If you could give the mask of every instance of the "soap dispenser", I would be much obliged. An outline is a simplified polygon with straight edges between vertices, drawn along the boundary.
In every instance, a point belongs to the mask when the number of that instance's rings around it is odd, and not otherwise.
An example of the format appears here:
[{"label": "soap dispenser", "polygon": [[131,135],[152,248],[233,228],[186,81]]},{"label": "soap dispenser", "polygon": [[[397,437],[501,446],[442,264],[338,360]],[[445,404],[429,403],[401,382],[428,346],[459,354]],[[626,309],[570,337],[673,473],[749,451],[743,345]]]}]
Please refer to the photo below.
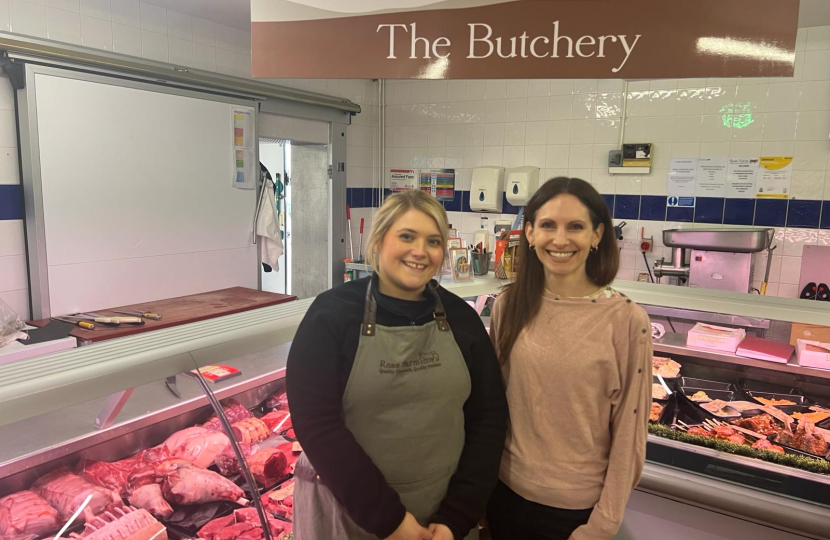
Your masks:
[{"label": "soap dispenser", "polygon": [[512,168],[507,170],[506,195],[507,201],[514,206],[526,206],[528,202],[538,189],[539,185],[539,177],[540,169],[537,167],[525,166],[523,167]]},{"label": "soap dispenser", "polygon": [[477,211],[501,213],[504,188],[504,168],[490,166],[474,168],[473,170],[470,194],[470,210]]}]

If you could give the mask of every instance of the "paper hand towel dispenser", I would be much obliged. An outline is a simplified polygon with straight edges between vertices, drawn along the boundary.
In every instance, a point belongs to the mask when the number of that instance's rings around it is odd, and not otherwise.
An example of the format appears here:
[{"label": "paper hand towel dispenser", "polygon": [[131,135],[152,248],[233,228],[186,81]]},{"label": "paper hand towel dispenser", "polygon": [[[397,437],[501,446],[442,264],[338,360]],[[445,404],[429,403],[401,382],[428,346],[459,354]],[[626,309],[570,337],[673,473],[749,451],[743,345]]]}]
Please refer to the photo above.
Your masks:
[{"label": "paper hand towel dispenser", "polygon": [[526,166],[507,169],[506,194],[507,201],[514,206],[526,206],[528,202],[538,189],[540,169],[538,167]]},{"label": "paper hand towel dispenser", "polygon": [[490,212],[501,213],[504,188],[504,168],[500,167],[480,167],[473,169],[470,196],[470,208],[474,211]]}]

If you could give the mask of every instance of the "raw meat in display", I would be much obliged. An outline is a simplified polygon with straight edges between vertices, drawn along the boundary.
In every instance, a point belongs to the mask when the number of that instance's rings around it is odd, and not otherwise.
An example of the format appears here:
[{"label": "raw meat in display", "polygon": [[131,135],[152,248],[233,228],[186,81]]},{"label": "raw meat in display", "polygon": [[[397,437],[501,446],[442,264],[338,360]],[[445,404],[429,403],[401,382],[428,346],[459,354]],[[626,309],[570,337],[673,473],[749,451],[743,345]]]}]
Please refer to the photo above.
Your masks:
[{"label": "raw meat in display", "polygon": [[752,446],[753,449],[766,450],[779,453],[785,453],[782,447],[772,444],[769,440],[765,439],[760,439],[757,441]]},{"label": "raw meat in display", "polygon": [[287,456],[278,448],[262,448],[254,452],[251,456],[247,457],[249,468],[256,481],[266,487],[273,485],[287,476],[290,472],[290,468]]},{"label": "raw meat in display", "polygon": [[0,540],[36,540],[38,537],[38,535],[32,534],[17,534],[19,535],[5,536],[0,534]]},{"label": "raw meat in display", "polygon": [[163,450],[156,453],[160,459],[149,453],[142,458],[146,461],[160,461],[164,459],[175,458],[185,460],[200,468],[206,468],[214,463],[215,457],[225,449],[230,443],[229,439],[223,432],[209,430],[202,427],[192,427],[177,432],[172,435],[160,446]]},{"label": "raw meat in display", "polygon": [[742,445],[746,443],[745,438],[731,427],[727,426],[718,426],[712,430],[711,435],[714,439],[723,440],[737,444]]},{"label": "raw meat in display", "polygon": [[296,437],[294,429],[290,429],[284,433],[284,436],[292,439],[296,439]]},{"label": "raw meat in display", "polygon": [[204,525],[198,532],[198,537],[207,540],[214,540],[214,535],[222,529],[235,523],[236,521],[234,515],[228,515],[230,516],[221,517],[213,520]]},{"label": "raw meat in display", "polygon": [[805,452],[820,456],[826,456],[830,449],[826,440],[820,434],[816,432],[814,424],[802,420],[794,435],[783,431],[776,436],[776,442],[792,447]]},{"label": "raw meat in display", "polygon": [[694,426],[690,428],[689,428],[687,432],[688,433],[692,435],[702,436],[705,437],[709,437],[711,436],[708,430],[705,429],[700,427]]},{"label": "raw meat in display", "polygon": [[142,466],[141,457],[134,456],[120,461],[112,462],[81,460],[77,468],[78,473],[87,480],[95,484],[118,492],[121,497],[126,497],[130,494],[127,486],[129,477],[134,471]]},{"label": "raw meat in display", "polygon": [[214,540],[233,540],[242,534],[255,528],[256,528],[254,524],[249,522],[244,522],[242,523],[235,523],[216,532],[214,536]]},{"label": "raw meat in display", "polygon": [[185,461],[179,460],[171,460],[157,466],[155,472],[156,481],[161,483],[163,492],[166,500],[172,503],[186,505],[191,505],[217,501],[232,501],[246,506],[248,501],[243,498],[244,494],[242,490],[231,481],[212,471],[197,468]]},{"label": "raw meat in display", "polygon": [[234,432],[234,436],[239,442],[243,442],[249,444],[254,444],[268,438],[271,434],[266,423],[259,419],[255,418],[250,418],[234,423],[232,426]]},{"label": "raw meat in display", "polygon": [[291,520],[293,516],[293,504],[294,482],[292,479],[279,488],[264,495],[261,499],[264,506],[269,513],[277,517]]},{"label": "raw meat in display", "polygon": [[[240,465],[233,447],[229,445],[220,454],[216,456],[214,463],[222,474],[227,475],[236,474],[241,472]],[[249,444],[240,442],[239,447],[243,455],[247,458],[253,451],[253,447]]]},{"label": "raw meat in display", "polygon": [[[237,401],[232,399],[229,399],[222,402],[224,413],[230,424],[233,424],[242,420],[253,417],[252,413]],[[214,415],[206,423],[201,426],[211,430],[223,430],[221,423],[218,417]]]},{"label": "raw meat in display", "polygon": [[84,530],[81,534],[71,533],[70,537],[78,539],[91,540],[167,540],[167,534],[164,526],[154,518],[145,510],[126,507],[115,509],[111,512],[104,512],[86,523]]},{"label": "raw meat in display", "polygon": [[285,388],[269,397],[266,401],[266,407],[269,409],[285,411],[289,411],[289,407],[287,394]]},{"label": "raw meat in display", "polygon": [[56,531],[61,524],[58,518],[58,512],[43,498],[32,491],[25,490],[0,498],[0,535],[7,536],[26,535],[24,534],[43,535]]},{"label": "raw meat in display", "polygon": [[267,414],[260,419],[267,425],[269,430],[274,433],[282,433],[294,427],[288,411],[277,410]]},{"label": "raw meat in display", "polygon": [[91,494],[92,498],[79,517],[82,520],[88,520],[107,509],[114,503],[121,504],[121,499],[117,492],[93,484],[73,473],[67,467],[61,467],[40,478],[32,485],[31,490],[45,499],[58,511],[61,520],[68,520],[75,511],[83,503],[87,496]]},{"label": "raw meat in display", "polygon": [[128,500],[131,505],[137,508],[143,509],[158,517],[168,519],[173,515],[174,511],[164,498],[162,491],[161,486],[153,483],[136,487],[129,496]]}]

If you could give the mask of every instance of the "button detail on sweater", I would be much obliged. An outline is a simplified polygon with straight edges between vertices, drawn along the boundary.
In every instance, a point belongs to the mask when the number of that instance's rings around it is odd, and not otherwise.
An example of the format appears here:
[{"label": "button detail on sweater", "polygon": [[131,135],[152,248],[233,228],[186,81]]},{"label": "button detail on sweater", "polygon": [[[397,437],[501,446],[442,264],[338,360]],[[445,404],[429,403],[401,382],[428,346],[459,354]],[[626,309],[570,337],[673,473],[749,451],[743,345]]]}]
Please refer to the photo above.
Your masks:
[{"label": "button detail on sweater", "polygon": [[633,413],[634,412],[635,415],[637,413],[637,409],[634,409]]},{"label": "button detail on sweater", "polygon": [[647,334],[647,329],[644,328],[640,331],[645,334],[646,332]]},{"label": "button detail on sweater", "polygon": [[639,370],[638,368],[638,373],[643,373],[641,372],[643,371],[641,367]]},{"label": "button detail on sweater", "polygon": [[631,299],[627,299],[626,302],[627,303],[631,304],[630,303],[632,302]]}]

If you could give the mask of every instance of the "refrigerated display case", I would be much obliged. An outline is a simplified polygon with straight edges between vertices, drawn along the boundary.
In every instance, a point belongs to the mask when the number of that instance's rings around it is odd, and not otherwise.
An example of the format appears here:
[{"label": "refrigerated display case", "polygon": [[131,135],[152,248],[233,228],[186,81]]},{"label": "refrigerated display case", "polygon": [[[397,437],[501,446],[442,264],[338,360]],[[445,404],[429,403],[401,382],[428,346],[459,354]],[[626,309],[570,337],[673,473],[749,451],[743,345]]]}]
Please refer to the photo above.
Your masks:
[{"label": "refrigerated display case", "polygon": [[[219,400],[235,399],[258,417],[264,413],[263,403],[283,386],[285,360],[295,330],[312,300],[308,299],[72,350],[0,367],[0,497],[31,487],[33,483],[59,467],[77,468],[81,460],[116,462],[161,444],[176,432],[205,423],[214,412],[207,395],[186,371],[218,363],[241,369],[241,375],[208,386]],[[617,540],[648,540],[670,534],[677,539],[722,538],[786,539],[830,537],[830,476],[815,460],[796,465],[788,461],[763,459],[719,445],[704,445],[652,429],[648,442],[646,465]],[[687,348],[681,334],[670,332],[654,343],[655,355],[671,357],[681,364],[680,376],[695,385],[707,380],[729,385],[729,391],[749,402],[755,392],[779,391],[830,408],[830,372],[796,365],[795,360],[782,364]],[[681,311],[691,318],[716,319],[719,324],[748,325],[753,333],[773,334],[783,324],[798,322],[830,326],[830,312],[823,304],[637,283],[617,283],[616,287],[635,301],[665,315],[665,309]],[[241,507],[230,501],[217,504],[174,505],[175,521],[161,520],[173,538],[193,536],[206,519],[231,516]],[[660,419],[665,430],[679,421],[692,425],[708,417],[685,396],[673,395]],[[465,298],[498,293],[503,282],[481,277],[471,282],[444,285]],[[288,494],[277,492],[282,504],[274,504],[277,512],[287,513]],[[173,375],[180,398],[171,391],[168,380]],[[294,456],[294,442],[281,435],[280,444],[290,444]],[[680,378],[670,386],[680,394]],[[247,482],[230,474],[240,486]]]}]

